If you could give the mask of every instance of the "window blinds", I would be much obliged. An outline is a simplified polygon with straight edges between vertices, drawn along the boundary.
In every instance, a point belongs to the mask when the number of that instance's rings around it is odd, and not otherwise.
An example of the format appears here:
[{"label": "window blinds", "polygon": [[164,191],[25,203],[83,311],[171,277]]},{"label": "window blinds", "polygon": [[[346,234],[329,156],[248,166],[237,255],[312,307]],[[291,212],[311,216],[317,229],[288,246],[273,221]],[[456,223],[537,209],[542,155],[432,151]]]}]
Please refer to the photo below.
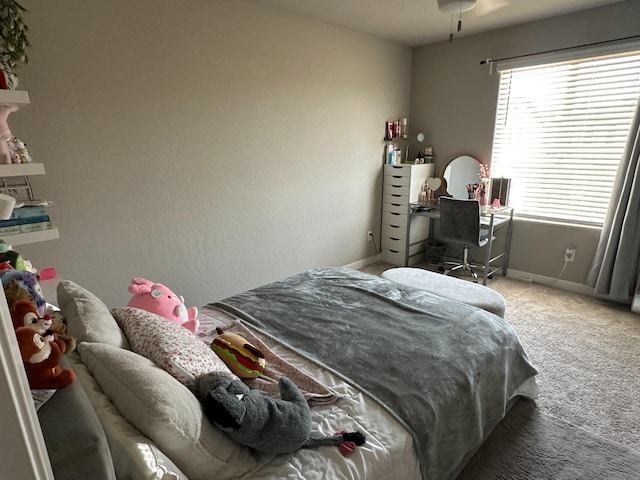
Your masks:
[{"label": "window blinds", "polygon": [[527,67],[501,69],[491,168],[491,176],[512,178],[510,198],[518,216],[579,224],[602,225],[606,215],[618,165],[623,154],[629,130],[640,96],[640,52],[603,56]]}]

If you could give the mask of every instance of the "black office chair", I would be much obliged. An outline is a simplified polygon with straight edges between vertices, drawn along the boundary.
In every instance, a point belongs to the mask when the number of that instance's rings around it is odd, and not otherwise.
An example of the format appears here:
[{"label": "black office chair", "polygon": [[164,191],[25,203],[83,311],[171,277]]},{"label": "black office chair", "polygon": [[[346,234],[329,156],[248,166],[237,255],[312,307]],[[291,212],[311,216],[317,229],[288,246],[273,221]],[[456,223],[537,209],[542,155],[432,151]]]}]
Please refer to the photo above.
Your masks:
[{"label": "black office chair", "polygon": [[458,199],[449,197],[440,197],[440,217],[439,238],[445,242],[463,245],[463,255],[462,262],[445,262],[445,265],[454,265],[444,271],[445,275],[457,270],[467,270],[473,278],[476,284],[479,278],[473,269],[485,269],[482,265],[469,264],[469,247],[481,247],[487,244],[489,239],[489,229],[481,228],[480,221],[480,206],[477,200]]}]

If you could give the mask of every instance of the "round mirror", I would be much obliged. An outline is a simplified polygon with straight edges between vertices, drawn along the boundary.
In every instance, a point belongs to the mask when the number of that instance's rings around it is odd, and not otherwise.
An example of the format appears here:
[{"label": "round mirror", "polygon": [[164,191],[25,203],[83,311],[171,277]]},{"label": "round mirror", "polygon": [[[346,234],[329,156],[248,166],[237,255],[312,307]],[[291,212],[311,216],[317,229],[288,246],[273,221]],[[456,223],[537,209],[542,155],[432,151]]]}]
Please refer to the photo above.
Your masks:
[{"label": "round mirror", "polygon": [[425,135],[422,133],[418,133],[416,137],[416,140],[419,142],[423,142],[425,138]]},{"label": "round mirror", "polygon": [[480,182],[480,168],[481,162],[475,158],[467,155],[463,155],[454,158],[447,163],[443,168],[440,176],[442,180],[444,194],[452,196],[455,198],[468,199],[467,185]]}]

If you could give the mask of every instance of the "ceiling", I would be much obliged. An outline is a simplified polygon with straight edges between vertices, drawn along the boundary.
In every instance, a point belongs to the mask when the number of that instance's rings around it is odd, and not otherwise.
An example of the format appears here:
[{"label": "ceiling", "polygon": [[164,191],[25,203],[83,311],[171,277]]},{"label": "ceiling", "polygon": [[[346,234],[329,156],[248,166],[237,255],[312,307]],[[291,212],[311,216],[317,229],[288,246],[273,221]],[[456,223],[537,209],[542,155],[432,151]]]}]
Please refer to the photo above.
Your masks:
[{"label": "ceiling", "polygon": [[[255,2],[366,33],[409,46],[416,46],[448,40],[452,24],[452,15],[438,10],[436,0],[252,0]],[[457,36],[473,34],[588,9],[625,0],[478,0],[476,6],[471,10],[462,14],[462,32],[454,34]],[[457,13],[453,27],[457,28]]]}]

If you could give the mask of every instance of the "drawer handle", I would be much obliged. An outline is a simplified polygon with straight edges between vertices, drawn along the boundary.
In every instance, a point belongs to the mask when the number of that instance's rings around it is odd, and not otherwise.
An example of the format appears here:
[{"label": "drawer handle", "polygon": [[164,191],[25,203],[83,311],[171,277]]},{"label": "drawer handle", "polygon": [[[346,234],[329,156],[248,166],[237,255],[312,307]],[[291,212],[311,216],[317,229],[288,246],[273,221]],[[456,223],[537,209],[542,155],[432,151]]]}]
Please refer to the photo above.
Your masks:
[{"label": "drawer handle", "polygon": [[399,226],[391,225],[389,225],[389,227],[394,228],[401,228]]},{"label": "drawer handle", "polygon": [[389,249],[390,252],[395,253],[401,253],[397,250]]},{"label": "drawer handle", "polygon": [[389,237],[391,240],[397,241],[401,240],[399,238]]}]

